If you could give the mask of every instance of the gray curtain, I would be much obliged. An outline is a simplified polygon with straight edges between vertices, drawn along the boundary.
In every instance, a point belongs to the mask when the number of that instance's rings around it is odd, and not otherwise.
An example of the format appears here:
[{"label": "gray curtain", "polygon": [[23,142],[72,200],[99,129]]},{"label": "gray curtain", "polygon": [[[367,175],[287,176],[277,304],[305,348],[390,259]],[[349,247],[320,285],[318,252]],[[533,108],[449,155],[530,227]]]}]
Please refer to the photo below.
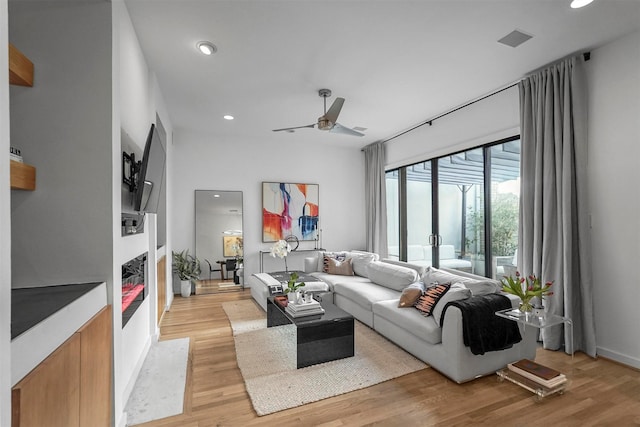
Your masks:
[{"label": "gray curtain", "polygon": [[[519,82],[522,153],[521,165],[522,169],[518,265],[522,273],[539,275],[544,282],[553,281],[554,295],[544,298],[546,312],[571,317],[573,324],[573,350],[581,350],[595,358],[596,353],[589,229],[586,183],[587,179],[586,90],[582,67],[582,58],[574,57],[562,61]],[[542,337],[544,348],[572,350],[567,324],[543,329]]]},{"label": "gray curtain", "polygon": [[377,253],[382,257],[386,257],[388,252],[387,241],[386,200],[385,167],[385,147],[383,141],[366,146],[363,150],[365,154],[365,181],[366,237],[366,250]]}]

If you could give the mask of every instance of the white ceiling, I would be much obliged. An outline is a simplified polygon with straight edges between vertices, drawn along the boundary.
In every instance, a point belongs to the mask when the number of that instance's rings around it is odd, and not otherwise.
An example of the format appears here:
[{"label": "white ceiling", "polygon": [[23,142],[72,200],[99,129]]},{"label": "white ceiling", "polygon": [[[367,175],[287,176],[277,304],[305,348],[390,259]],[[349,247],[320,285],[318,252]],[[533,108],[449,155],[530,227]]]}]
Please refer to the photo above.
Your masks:
[{"label": "white ceiling", "polygon": [[[570,9],[568,0],[371,1],[269,0],[196,1],[190,0],[125,0],[149,66],[156,73],[174,128],[206,132],[214,144],[241,140],[258,141],[298,140],[302,143],[324,143],[358,147],[387,138],[450,109],[512,83],[534,70],[570,54],[593,49],[640,28],[640,0],[598,0],[583,9]],[[316,129],[302,129],[292,133],[270,131],[277,128],[312,124],[323,112],[323,103],[316,91],[327,87],[334,92],[327,105],[338,95],[346,100],[338,122],[347,127],[366,127],[365,136],[361,138],[324,132]],[[517,48],[508,47],[496,41],[516,29],[535,36]],[[194,47],[199,40],[209,40],[218,47],[218,52],[210,57],[202,56]],[[234,122],[222,119],[225,114],[236,116]]]}]

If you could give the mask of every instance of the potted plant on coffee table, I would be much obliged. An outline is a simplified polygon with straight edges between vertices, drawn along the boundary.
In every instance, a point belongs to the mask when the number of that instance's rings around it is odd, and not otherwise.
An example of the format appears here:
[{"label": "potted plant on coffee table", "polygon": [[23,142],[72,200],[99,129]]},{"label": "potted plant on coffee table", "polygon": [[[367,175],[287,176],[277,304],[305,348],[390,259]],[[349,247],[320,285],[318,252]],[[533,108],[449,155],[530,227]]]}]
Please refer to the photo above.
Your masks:
[{"label": "potted plant on coffee table", "polygon": [[198,279],[201,271],[200,263],[196,257],[189,254],[188,249],[181,252],[172,252],[173,260],[173,272],[177,274],[181,282],[181,293],[182,297],[189,297],[191,294],[192,282]]},{"label": "potted plant on coffee table", "polygon": [[287,298],[289,302],[297,303],[298,301],[299,292],[298,291],[300,288],[305,286],[305,282],[297,282],[298,276],[297,272],[292,272],[288,281],[287,282],[287,286],[284,290],[287,294]]}]

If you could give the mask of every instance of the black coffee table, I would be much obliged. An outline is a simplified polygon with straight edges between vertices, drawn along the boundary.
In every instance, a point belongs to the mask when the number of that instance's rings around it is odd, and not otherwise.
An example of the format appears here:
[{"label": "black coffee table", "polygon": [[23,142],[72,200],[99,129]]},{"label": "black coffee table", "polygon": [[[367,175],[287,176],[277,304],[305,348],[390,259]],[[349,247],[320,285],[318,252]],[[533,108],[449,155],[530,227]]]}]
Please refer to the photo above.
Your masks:
[{"label": "black coffee table", "polygon": [[330,361],[354,356],[354,317],[327,301],[319,302],[326,312],[322,314],[293,318],[284,309],[275,303],[273,297],[268,297],[267,302],[267,327],[271,327],[292,324],[296,325],[297,333],[297,368],[301,368]]}]

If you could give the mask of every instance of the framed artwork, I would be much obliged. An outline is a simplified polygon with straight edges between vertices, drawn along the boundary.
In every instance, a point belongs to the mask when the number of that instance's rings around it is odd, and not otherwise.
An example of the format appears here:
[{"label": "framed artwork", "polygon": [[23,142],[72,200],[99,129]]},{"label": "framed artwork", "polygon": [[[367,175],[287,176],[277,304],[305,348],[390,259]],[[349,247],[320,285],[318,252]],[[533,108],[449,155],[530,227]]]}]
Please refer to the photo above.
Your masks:
[{"label": "framed artwork", "polygon": [[319,203],[319,184],[262,182],[262,208],[263,242],[274,242],[294,235],[299,241],[312,241],[318,239]]},{"label": "framed artwork", "polygon": [[242,257],[243,255],[243,236],[223,236],[223,257],[233,257],[237,256]]}]

